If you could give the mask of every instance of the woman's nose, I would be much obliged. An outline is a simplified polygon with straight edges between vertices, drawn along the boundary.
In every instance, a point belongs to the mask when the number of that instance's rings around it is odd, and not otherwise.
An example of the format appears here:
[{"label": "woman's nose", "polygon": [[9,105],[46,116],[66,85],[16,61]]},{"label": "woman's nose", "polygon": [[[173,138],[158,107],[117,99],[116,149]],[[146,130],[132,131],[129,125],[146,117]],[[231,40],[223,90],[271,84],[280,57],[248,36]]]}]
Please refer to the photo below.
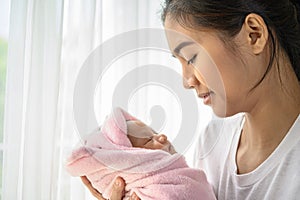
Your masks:
[{"label": "woman's nose", "polygon": [[188,89],[192,89],[193,88],[199,84],[199,82],[196,77],[194,73],[194,71],[193,67],[185,64],[186,65],[182,65],[183,75],[183,84],[184,88]]},{"label": "woman's nose", "polygon": [[183,85],[185,89],[193,89],[197,84],[198,86],[199,82],[195,76],[193,75],[191,75],[191,76],[187,78],[183,77]]}]

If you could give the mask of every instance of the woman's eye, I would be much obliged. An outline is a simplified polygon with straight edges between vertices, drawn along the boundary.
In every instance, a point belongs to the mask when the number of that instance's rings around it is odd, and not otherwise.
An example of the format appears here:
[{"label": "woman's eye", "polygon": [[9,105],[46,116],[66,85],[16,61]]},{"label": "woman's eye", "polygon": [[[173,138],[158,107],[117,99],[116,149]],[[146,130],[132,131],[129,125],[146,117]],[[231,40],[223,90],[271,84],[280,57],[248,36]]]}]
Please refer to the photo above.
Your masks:
[{"label": "woman's eye", "polygon": [[187,63],[188,65],[193,64],[197,56],[197,54],[195,54],[191,59],[187,61]]}]

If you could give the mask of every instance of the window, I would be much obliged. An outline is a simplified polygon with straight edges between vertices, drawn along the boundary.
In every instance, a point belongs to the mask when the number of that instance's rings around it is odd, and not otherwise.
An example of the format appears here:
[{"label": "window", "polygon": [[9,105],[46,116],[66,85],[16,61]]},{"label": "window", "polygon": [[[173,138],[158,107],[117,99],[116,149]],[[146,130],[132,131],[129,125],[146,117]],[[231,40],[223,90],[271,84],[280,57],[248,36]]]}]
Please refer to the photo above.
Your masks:
[{"label": "window", "polygon": [[9,0],[1,0],[0,15],[0,181],[0,200],[2,199],[2,178],[3,156],[3,133],[4,129],[3,125],[4,119],[4,109],[5,91],[6,69],[7,54],[8,46],[8,40],[9,18]]},{"label": "window", "polygon": [[[48,0],[14,1],[6,0],[0,0],[0,79],[0,170],[0,174],[2,181],[0,199],[40,199],[73,200],[92,199],[91,195],[83,185],[78,177],[74,178],[67,173],[64,167],[65,158],[80,138],[75,126],[73,112],[74,91],[81,68],[89,54],[100,45],[108,41],[113,41],[107,52],[112,53],[110,48],[122,46],[118,39],[121,34],[138,30],[142,28],[162,28],[158,12],[161,8],[161,0],[150,1],[144,0],[119,1],[115,0],[105,1],[60,0],[56,1]],[[80,120],[86,126],[90,126],[90,114],[97,113],[97,117],[103,121],[106,114],[110,111],[112,94],[117,91],[122,92],[126,84],[120,84],[124,77],[133,72],[135,76],[130,80],[135,82],[140,90],[131,89],[135,95],[124,98],[124,102],[128,103],[128,108],[135,112],[138,118],[151,121],[142,116],[148,115],[147,111],[159,104],[166,109],[166,119],[170,119],[163,128],[175,138],[181,124],[176,122],[182,120],[180,114],[181,106],[175,93],[169,92],[169,88],[147,81],[149,86],[138,81],[142,80],[140,71],[132,69],[145,66],[164,66],[165,72],[172,72],[172,76],[167,77],[171,86],[177,85],[185,91],[181,85],[180,68],[179,62],[172,58],[166,45],[165,50],[157,48],[151,48],[132,46],[133,50],[118,55],[108,64],[109,68],[104,75],[98,88],[96,108],[85,102],[79,114]],[[162,29],[161,37],[149,34],[143,39],[131,34],[135,45],[148,44],[145,40],[149,38],[164,38],[165,34]],[[91,74],[82,88],[92,89],[94,71],[90,70]],[[83,94],[76,96],[82,100],[89,99]],[[10,19],[10,26],[9,43],[8,40],[8,23]],[[5,120],[3,124],[3,109],[5,109]],[[167,80],[164,76],[160,76],[160,80]],[[117,85],[122,85],[122,89],[118,90]],[[173,78],[179,81],[174,85]],[[157,40],[150,40],[157,45]],[[6,61],[8,69],[5,73]],[[4,106],[4,92],[6,101]],[[133,94],[131,91],[125,94]],[[2,125],[5,124],[5,132]],[[95,69],[100,67],[96,64]]]}]

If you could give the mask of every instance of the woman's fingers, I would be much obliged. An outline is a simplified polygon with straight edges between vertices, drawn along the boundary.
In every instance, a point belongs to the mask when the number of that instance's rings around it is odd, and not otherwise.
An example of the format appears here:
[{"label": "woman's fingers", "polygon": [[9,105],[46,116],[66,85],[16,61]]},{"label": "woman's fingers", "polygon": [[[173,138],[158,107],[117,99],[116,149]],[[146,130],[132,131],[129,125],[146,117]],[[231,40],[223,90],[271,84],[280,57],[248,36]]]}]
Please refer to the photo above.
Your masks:
[{"label": "woman's fingers", "polygon": [[130,200],[140,200],[140,198],[134,193],[130,196]]},{"label": "woman's fingers", "polygon": [[99,192],[93,187],[91,183],[87,178],[86,176],[82,176],[80,177],[85,186],[87,187],[94,197],[95,197],[99,200],[105,200]]},{"label": "woman's fingers", "polygon": [[123,196],[124,196],[125,188],[125,183],[123,179],[119,177],[117,177],[115,181],[112,189],[112,193],[110,199],[111,200],[122,200]]},{"label": "woman's fingers", "polygon": [[[123,197],[125,192],[125,182],[121,177],[117,177],[113,185],[112,191],[111,195],[110,200],[122,200]],[[81,179],[85,186],[87,187],[94,197],[95,197],[99,200],[105,200],[99,192],[93,187],[91,183],[87,178],[86,176],[82,176]],[[134,194],[135,196],[131,195],[133,196],[129,199],[134,198],[131,200],[141,200]]]}]

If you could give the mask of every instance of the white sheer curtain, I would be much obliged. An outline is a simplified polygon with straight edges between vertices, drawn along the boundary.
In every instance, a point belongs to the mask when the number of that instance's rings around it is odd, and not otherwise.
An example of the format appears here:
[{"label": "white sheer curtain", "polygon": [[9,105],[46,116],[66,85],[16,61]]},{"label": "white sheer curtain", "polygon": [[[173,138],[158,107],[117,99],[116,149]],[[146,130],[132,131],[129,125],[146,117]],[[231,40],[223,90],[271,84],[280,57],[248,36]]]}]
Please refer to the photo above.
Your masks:
[{"label": "white sheer curtain", "polygon": [[[78,178],[71,178],[64,169],[64,161],[65,157],[79,140],[73,116],[73,96],[74,88],[79,71],[88,55],[101,43],[121,33],[132,30],[149,27],[156,28],[161,27],[159,16],[161,0],[89,0],[85,1],[81,0],[26,0],[20,1],[12,0],[11,7],[9,46],[5,114],[4,143],[3,199],[29,200],[52,199],[66,199],[79,200],[92,198]],[[104,96],[109,96],[112,83],[118,82],[120,77],[134,66],[154,63],[159,64],[167,63],[180,74],[180,68],[178,63],[170,57],[166,58],[166,53],[155,52],[150,50],[123,58],[115,62],[112,70],[108,74],[108,81],[102,84],[99,98],[101,103],[95,106],[101,112],[97,119],[102,120],[109,110],[111,105],[110,99],[103,99]],[[134,111],[137,116],[149,122],[152,122],[144,116],[149,116],[149,108],[157,104],[161,104],[167,108],[177,108],[176,101],[170,100],[171,96],[166,95],[157,84],[151,88],[143,90],[136,97],[132,97],[132,104],[128,106],[130,111]],[[177,110],[173,109],[168,119],[173,123],[165,125],[163,130],[167,132],[175,132],[179,125],[176,121]],[[202,117],[201,117],[200,129],[210,118]],[[204,117],[211,112],[200,105]],[[87,80],[86,89],[90,86]],[[169,135],[171,139],[176,136]],[[85,112],[94,112],[90,110]]]},{"label": "white sheer curtain", "polygon": [[49,0],[41,1],[11,1],[11,8],[9,44],[7,67],[7,83],[6,96],[4,134],[4,155],[3,178],[3,199],[44,199],[51,198],[54,189],[51,183],[56,180],[57,170],[53,167],[57,149],[56,143],[59,138],[59,128],[58,124],[59,116],[58,104],[59,92],[60,65],[62,12],[63,2]]}]

